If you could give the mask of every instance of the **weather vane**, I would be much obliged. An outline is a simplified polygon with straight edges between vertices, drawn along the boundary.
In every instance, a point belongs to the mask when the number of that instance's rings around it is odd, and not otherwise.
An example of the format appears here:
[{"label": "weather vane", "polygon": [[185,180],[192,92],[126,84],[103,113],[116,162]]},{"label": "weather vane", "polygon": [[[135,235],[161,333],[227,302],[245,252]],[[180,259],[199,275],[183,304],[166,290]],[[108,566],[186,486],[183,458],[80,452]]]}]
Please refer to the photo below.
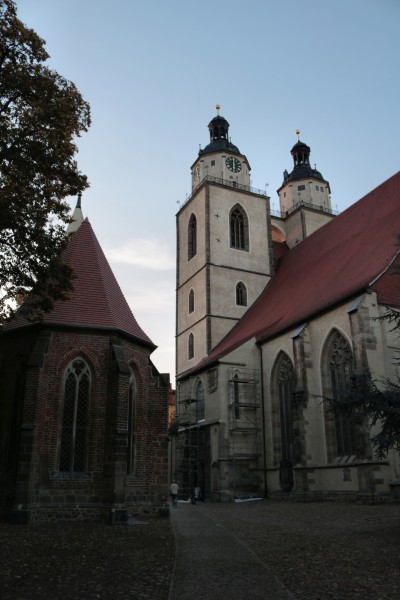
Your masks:
[{"label": "weather vane", "polygon": [[300,130],[297,129],[295,132],[297,136],[299,142],[301,140],[299,138],[300,134]]},{"label": "weather vane", "polygon": [[218,117],[219,116],[219,112],[220,108],[221,108],[219,104],[218,103],[215,107],[218,113]]}]

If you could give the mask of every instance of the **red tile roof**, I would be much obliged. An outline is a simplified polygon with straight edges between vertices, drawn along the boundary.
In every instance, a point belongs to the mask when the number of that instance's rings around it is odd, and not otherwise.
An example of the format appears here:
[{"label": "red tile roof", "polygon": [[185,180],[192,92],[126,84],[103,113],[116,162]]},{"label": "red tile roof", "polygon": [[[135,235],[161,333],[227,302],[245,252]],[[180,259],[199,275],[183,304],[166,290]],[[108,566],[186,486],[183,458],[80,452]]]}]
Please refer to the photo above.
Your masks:
[{"label": "red tile roof", "polygon": [[[74,288],[70,298],[64,301],[56,301],[51,311],[45,315],[42,323],[50,325],[62,325],[89,328],[98,328],[118,331],[133,337],[149,345],[155,347],[150,339],[139,326],[130,309],[90,224],[87,218],[72,236],[63,256],[64,261],[73,268],[75,275],[73,283]],[[13,321],[3,327],[5,331],[19,327],[28,325],[28,321],[18,317]]]},{"label": "red tile roof", "polygon": [[251,306],[244,316],[199,365],[190,371],[201,369],[225,355],[251,338],[262,341],[305,322],[315,315],[372,287],[377,293],[379,302],[400,307],[400,292],[399,275],[394,275],[392,270],[385,271],[398,251],[396,237],[400,230],[400,176],[399,172],[281,257],[279,261],[277,271],[255,303]]},{"label": "red tile roof", "polygon": [[395,307],[400,307],[400,286],[399,282],[400,266],[400,256],[398,255],[391,265],[387,268],[383,274],[379,276],[377,280],[371,286],[378,296],[379,303],[382,304]]}]

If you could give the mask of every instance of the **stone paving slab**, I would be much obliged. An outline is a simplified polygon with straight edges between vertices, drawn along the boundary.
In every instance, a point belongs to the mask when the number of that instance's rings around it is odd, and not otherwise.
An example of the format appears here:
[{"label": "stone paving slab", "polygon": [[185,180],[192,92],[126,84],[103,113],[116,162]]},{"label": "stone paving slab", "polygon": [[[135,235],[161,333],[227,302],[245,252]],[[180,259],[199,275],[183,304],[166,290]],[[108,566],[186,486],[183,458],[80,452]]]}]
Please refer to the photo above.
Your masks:
[{"label": "stone paving slab", "polygon": [[[223,600],[250,600],[266,597],[252,594],[252,585],[260,577],[261,594],[271,593],[267,598],[282,599],[282,587],[274,597],[269,586],[276,576],[297,600],[400,600],[400,504],[365,505],[343,502],[313,502],[307,503],[264,500],[259,502],[236,504],[199,503],[178,508],[172,515],[172,521],[149,519],[147,524],[113,526],[87,523],[74,524],[62,523],[35,527],[0,523],[0,600],[168,600],[185,600],[191,592],[191,599]],[[174,533],[178,516],[181,522],[182,538],[178,551],[174,581],[176,591],[178,568],[182,570],[181,596],[168,594],[175,554]],[[257,567],[249,557],[256,555],[267,569],[256,575]],[[185,528],[197,535],[202,544],[189,544]],[[226,588],[224,571],[236,585]],[[214,545],[214,555],[206,550],[211,540]],[[208,584],[213,593],[200,595]],[[221,564],[221,555],[232,559]]]},{"label": "stone paving slab", "polygon": [[221,599],[244,600],[288,600],[294,598],[277,579],[274,575],[269,572],[257,556],[230,533],[228,529],[208,516],[203,505],[182,505],[170,511],[176,539],[176,562],[173,574],[169,600],[217,600]]},{"label": "stone paving slab", "polygon": [[400,504],[363,504],[351,502],[302,502],[265,500],[260,502],[237,504],[219,504],[205,503],[201,508],[207,515],[225,527],[255,553],[271,572],[278,577],[297,600],[400,600]]},{"label": "stone paving slab", "polygon": [[0,523],[0,600],[166,600],[175,554],[174,538],[170,520],[149,520],[147,524],[140,520],[132,520],[130,525],[107,525],[103,523],[65,523],[31,526]]}]

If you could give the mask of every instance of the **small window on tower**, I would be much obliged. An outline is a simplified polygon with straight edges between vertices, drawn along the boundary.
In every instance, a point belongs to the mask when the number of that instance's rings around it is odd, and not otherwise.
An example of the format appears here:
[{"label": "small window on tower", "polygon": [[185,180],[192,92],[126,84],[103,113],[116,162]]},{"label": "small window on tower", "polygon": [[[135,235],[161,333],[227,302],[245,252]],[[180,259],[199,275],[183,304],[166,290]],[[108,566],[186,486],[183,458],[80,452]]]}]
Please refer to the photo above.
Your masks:
[{"label": "small window on tower", "polygon": [[195,301],[194,298],[194,291],[192,288],[189,293],[189,313],[192,313],[194,310],[194,305]]},{"label": "small window on tower", "polygon": [[215,166],[215,160],[211,160],[211,166]]},{"label": "small window on tower", "polygon": [[188,358],[189,360],[194,358],[194,337],[192,333],[189,334],[188,343]]},{"label": "small window on tower", "polygon": [[305,190],[305,185],[299,185],[297,189],[299,190],[297,191],[301,191]]},{"label": "small window on tower", "polygon": [[188,261],[195,256],[197,252],[197,223],[196,218],[194,214],[192,214],[189,221],[188,228]]},{"label": "small window on tower", "polygon": [[239,282],[236,287],[236,304],[240,306],[247,306],[247,289],[244,283],[243,282]]}]

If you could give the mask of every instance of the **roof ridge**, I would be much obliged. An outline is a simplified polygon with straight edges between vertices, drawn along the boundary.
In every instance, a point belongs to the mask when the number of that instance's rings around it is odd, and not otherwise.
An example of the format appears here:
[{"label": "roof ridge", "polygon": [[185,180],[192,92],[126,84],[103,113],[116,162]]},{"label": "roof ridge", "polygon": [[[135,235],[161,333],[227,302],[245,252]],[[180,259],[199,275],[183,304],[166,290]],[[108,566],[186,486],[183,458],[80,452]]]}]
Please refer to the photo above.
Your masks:
[{"label": "roof ridge", "polygon": [[377,275],[370,283],[369,285],[372,286],[390,269],[397,258],[400,254],[400,248],[394,255],[382,272]]},{"label": "roof ridge", "polygon": [[[308,237],[281,257],[275,274],[243,316],[200,362],[187,372],[193,373],[218,360],[253,338],[261,342],[301,323],[362,291],[367,289],[385,275],[390,265],[400,254],[399,249],[393,257],[396,236],[400,231],[400,213],[399,209],[400,175],[399,171]],[[393,289],[396,282],[385,285],[385,296],[381,295],[378,299],[398,297]]]}]

